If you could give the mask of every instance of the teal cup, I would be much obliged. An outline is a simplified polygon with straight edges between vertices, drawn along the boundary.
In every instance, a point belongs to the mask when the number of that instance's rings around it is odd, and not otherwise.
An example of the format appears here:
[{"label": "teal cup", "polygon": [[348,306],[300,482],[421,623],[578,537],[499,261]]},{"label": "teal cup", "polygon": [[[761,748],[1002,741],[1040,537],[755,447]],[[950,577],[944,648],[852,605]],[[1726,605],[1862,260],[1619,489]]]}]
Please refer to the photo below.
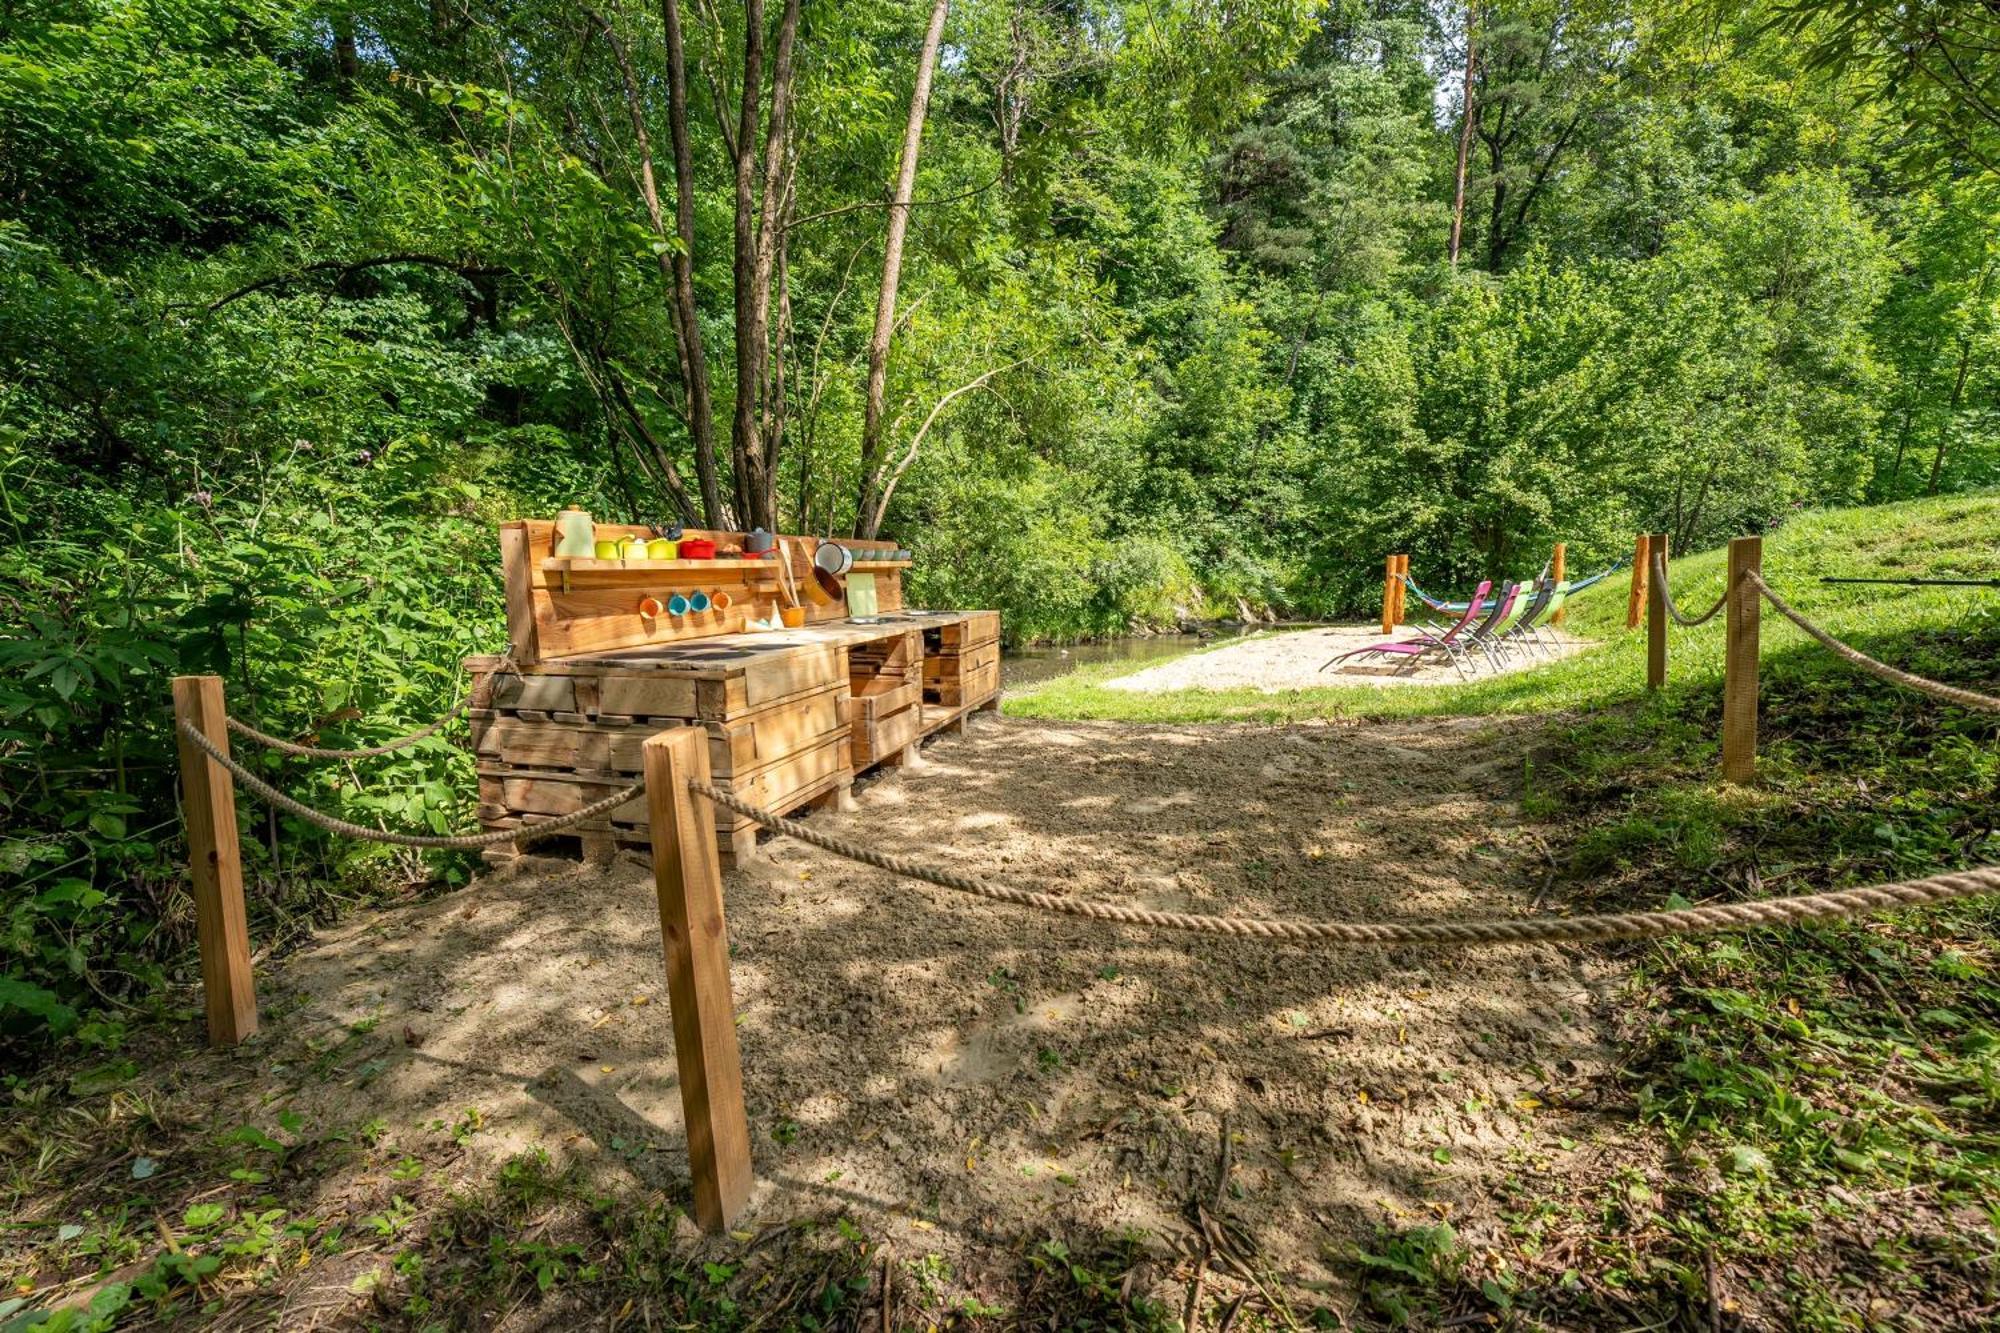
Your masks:
[{"label": "teal cup", "polygon": [[667,606],[670,615],[677,616],[685,615],[690,609],[690,603],[688,598],[681,594],[677,593],[672,595],[668,601]]}]

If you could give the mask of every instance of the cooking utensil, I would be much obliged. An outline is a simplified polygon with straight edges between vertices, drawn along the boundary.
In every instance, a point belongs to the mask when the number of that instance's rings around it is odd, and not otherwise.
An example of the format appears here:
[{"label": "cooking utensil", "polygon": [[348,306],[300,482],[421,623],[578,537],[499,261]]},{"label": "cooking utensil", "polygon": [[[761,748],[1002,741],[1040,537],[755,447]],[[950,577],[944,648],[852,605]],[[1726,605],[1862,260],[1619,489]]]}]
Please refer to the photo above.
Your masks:
[{"label": "cooking utensil", "polygon": [[713,559],[716,555],[716,542],[709,538],[683,538],[679,541],[679,559]]},{"label": "cooking utensil", "polygon": [[746,554],[754,556],[765,554],[772,550],[775,540],[775,535],[759,527],[746,534],[744,548]]},{"label": "cooking utensil", "polygon": [[792,564],[792,558],[789,544],[782,539],[778,540],[778,559],[781,584],[793,607],[798,608],[802,605]]},{"label": "cooking utensil", "polygon": [[838,602],[844,601],[845,593],[839,578],[827,570],[816,566],[814,570],[815,583],[829,601]]},{"label": "cooking utensil", "polygon": [[848,573],[853,563],[854,557],[852,550],[838,542],[822,541],[815,552],[814,563],[817,569],[833,575],[842,575]]}]

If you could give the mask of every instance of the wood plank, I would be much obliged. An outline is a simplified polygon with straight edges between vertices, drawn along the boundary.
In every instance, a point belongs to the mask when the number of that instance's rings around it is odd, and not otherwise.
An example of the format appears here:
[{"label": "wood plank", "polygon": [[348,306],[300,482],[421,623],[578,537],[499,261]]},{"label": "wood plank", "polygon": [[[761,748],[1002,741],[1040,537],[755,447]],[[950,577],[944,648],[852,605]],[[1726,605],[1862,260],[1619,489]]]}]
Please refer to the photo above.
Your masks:
[{"label": "wood plank", "polygon": [[732,997],[720,867],[710,802],[688,790],[687,781],[708,782],[707,746],[687,729],[662,731],[648,741],[644,756],[657,897],[660,911],[677,1066],[687,1130],[696,1219],[707,1232],[724,1231],[746,1207],[753,1177]]},{"label": "wood plank", "polygon": [[[1668,618],[1665,608],[1665,589],[1655,580],[1649,580],[1647,611],[1648,652],[1647,663],[1647,689],[1660,691],[1666,683],[1668,663]],[[1670,575],[1668,534],[1654,533],[1648,537],[1649,560],[1656,556]]]},{"label": "wood plank", "polygon": [[497,708],[560,711],[574,711],[576,704],[575,686],[568,676],[507,674],[497,677],[492,692],[493,706]]},{"label": "wood plank", "polygon": [[918,705],[868,721],[857,718],[852,727],[852,766],[858,771],[883,761],[891,755],[913,745],[922,735],[922,706]]},{"label": "wood plank", "polygon": [[532,592],[532,567],[531,540],[527,523],[506,523],[500,529],[506,613],[510,651],[518,661],[532,662],[542,656]]},{"label": "wood plank", "polygon": [[1726,623],[1726,656],[1722,729],[1722,775],[1725,781],[1746,784],[1755,781],[1758,738],[1758,714],[1761,595],[1749,576],[1761,572],[1761,537],[1735,538],[1729,545]]},{"label": "wood plank", "polygon": [[601,676],[598,685],[600,712],[617,715],[692,718],[701,717],[700,688],[702,682],[661,674],[647,675],[618,673]]},{"label": "wood plank", "polygon": [[[239,833],[231,775],[176,730],[182,781],[182,812],[187,835],[209,1042],[216,1046],[237,1044],[257,1032],[258,1024],[243,888]],[[223,682],[219,676],[175,676],[171,684],[176,721],[185,721],[224,753],[230,753]]]}]

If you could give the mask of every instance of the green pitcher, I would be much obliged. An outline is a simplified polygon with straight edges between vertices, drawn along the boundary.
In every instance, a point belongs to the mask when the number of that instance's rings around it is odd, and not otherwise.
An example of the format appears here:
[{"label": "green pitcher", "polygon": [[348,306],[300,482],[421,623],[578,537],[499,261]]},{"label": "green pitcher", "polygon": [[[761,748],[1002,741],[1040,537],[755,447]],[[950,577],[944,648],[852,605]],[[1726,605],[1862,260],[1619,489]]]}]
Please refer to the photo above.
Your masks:
[{"label": "green pitcher", "polygon": [[594,525],[590,514],[581,508],[567,507],[560,512],[555,522],[554,555],[558,557],[589,558],[595,554]]}]

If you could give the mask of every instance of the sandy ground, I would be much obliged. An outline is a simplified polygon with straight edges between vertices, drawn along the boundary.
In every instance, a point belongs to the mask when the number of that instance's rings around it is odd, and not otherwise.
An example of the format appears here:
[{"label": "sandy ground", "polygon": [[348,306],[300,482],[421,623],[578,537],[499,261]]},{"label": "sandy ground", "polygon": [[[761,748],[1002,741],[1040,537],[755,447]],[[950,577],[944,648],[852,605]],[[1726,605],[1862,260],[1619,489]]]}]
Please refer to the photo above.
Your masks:
[{"label": "sandy ground", "polygon": [[[1106,682],[1106,688],[1144,692],[1160,692],[1183,689],[1252,689],[1276,691],[1351,683],[1388,686],[1450,683],[1467,679],[1440,657],[1425,658],[1421,665],[1397,659],[1357,658],[1331,668],[1326,664],[1339,655],[1383,640],[1379,625],[1330,627],[1258,636],[1162,663]],[[1513,653],[1496,670],[1483,655],[1476,655],[1471,680],[1532,669],[1553,659],[1586,650],[1592,642],[1560,631],[1544,631],[1553,641],[1552,653]],[[1408,639],[1415,633],[1406,625],[1389,638]]]},{"label": "sandy ground", "polygon": [[[758,1181],[746,1229],[845,1205],[905,1254],[939,1252],[972,1291],[1041,1238],[1143,1234],[1162,1298],[1177,1301],[1170,1261],[1193,1244],[1187,1202],[1207,1193],[1226,1119],[1234,1163],[1227,1211],[1280,1273],[1326,1280],[1326,1257],[1368,1239],[1374,1225],[1449,1219],[1471,1243],[1497,1236],[1496,1194],[1507,1176],[1547,1169],[1596,1133],[1592,1111],[1560,1108],[1567,1090],[1605,1068],[1615,967],[1595,955],[1543,946],[1450,953],[1285,946],[1113,928],[990,905],[781,842],[728,881],[733,973]],[[812,816],[837,832],[1005,880],[1087,896],[1213,913],[1354,919],[1524,914],[1545,879],[1545,863],[1511,800],[1534,723],[1464,719],[1281,728],[1045,726],[981,715],[970,736],[937,740],[924,767],[874,780],[854,814]],[[313,1121],[484,1122],[467,1150],[494,1159],[535,1144],[624,1182],[688,1199],[683,1128],[651,875],[632,859],[607,868],[529,857],[442,899],[348,920],[275,968],[263,1059]],[[293,1073],[280,1051],[333,1049],[346,1040],[342,1067],[324,1079]],[[355,1024],[371,1034],[365,1061],[350,1039]]]}]

